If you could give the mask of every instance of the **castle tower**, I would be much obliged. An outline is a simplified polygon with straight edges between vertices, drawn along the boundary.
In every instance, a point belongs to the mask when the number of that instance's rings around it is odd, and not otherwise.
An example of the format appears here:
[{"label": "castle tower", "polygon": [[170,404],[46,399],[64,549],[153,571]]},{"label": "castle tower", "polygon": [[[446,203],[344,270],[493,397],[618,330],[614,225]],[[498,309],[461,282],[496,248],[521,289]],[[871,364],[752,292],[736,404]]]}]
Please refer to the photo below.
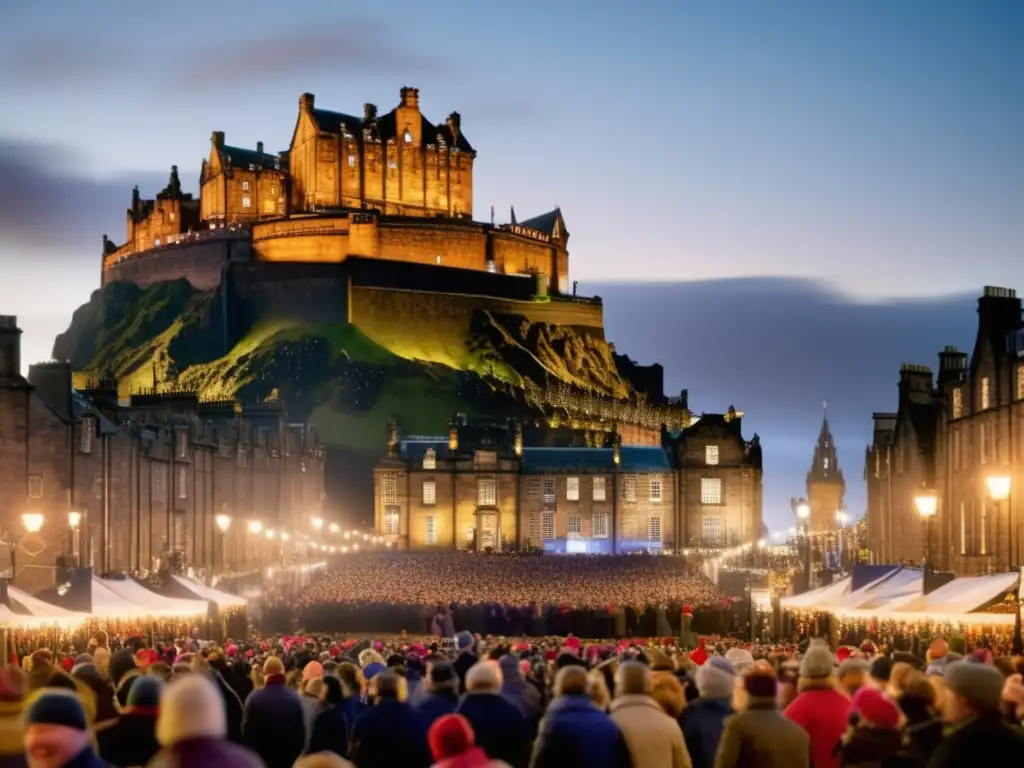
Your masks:
[{"label": "castle tower", "polygon": [[841,469],[839,468],[835,443],[828,422],[826,404],[823,419],[810,470],[806,477],[806,487],[808,503],[810,507],[809,525],[812,533],[834,531],[840,527],[837,515],[839,511],[844,509],[845,483]]}]

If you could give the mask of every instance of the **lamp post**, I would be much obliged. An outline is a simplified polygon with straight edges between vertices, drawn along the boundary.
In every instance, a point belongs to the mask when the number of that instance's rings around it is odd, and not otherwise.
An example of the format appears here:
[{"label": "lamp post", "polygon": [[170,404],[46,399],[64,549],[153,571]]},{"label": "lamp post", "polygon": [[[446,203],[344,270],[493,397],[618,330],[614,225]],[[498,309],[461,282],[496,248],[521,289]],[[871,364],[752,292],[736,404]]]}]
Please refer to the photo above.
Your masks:
[{"label": "lamp post", "polygon": [[72,510],[68,514],[68,520],[71,555],[76,558],[76,566],[81,564],[77,562],[79,554],[79,533],[82,517],[80,512]]},{"label": "lamp post", "polygon": [[[1012,479],[1008,476],[997,476],[986,477],[986,483],[989,494],[995,503],[996,509],[996,563],[998,568],[999,554],[999,545],[998,541],[999,521],[1001,514],[1001,502],[1010,500]],[[1018,547],[1014,547],[1017,537],[1015,529],[1011,534],[1008,544],[1009,556],[1008,567],[1012,567],[1017,561],[1020,552],[1013,552]]]},{"label": "lamp post", "polygon": [[22,516],[22,522],[26,531],[31,534],[35,534],[39,532],[43,526],[45,521],[44,516],[39,513],[24,513]]},{"label": "lamp post", "polygon": [[931,544],[931,522],[937,511],[938,498],[935,491],[927,490],[921,490],[914,496],[914,503],[925,524],[925,581],[932,569]]},{"label": "lamp post", "polygon": [[232,524],[232,520],[231,516],[225,513],[220,513],[215,516],[215,524],[221,534],[221,567],[230,570],[230,567],[227,562],[227,534]]},{"label": "lamp post", "polygon": [[810,539],[809,524],[810,508],[805,500],[800,499],[795,502],[794,506],[795,512],[804,530],[805,546],[804,573],[804,580],[805,592],[811,588],[811,556],[812,552]]}]

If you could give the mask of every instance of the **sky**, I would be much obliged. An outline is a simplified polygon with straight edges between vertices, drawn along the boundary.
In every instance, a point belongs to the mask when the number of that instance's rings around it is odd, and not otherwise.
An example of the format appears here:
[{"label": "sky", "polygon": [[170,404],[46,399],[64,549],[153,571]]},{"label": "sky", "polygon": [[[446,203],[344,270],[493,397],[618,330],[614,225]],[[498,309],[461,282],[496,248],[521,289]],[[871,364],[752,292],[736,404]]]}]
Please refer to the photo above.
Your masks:
[{"label": "sky", "polygon": [[[172,3],[52,1],[7,7],[0,42],[0,312],[21,317],[27,362],[48,358],[53,338],[98,285],[101,235],[120,241],[132,185],[151,196],[165,184],[170,165],[178,164],[186,186],[194,190],[212,130],[226,131],[229,144],[286,149],[294,126],[299,93],[315,92],[318,105],[357,114],[368,100],[385,111],[397,104],[400,86],[417,86],[425,115],[436,122],[458,109],[466,136],[479,151],[474,177],[476,218],[506,220],[512,204],[521,218],[561,205],[571,236],[571,272],[583,292],[605,295],[610,338],[642,362],[664,362],[670,391],[688,387],[697,409],[723,410],[732,392],[766,444],[766,481],[781,484],[771,507],[796,494],[809,462],[823,400],[829,400],[841,457],[857,487],[871,411],[890,407],[900,356],[933,356],[933,340],[922,322],[966,309],[963,322],[947,331],[968,345],[973,335],[971,301],[985,284],[1024,286],[1024,2],[926,0],[670,2],[447,2],[443,8],[410,0],[391,0],[384,14],[365,4],[318,0],[298,4],[182,1]],[[846,365],[871,371],[886,386],[870,392],[832,381]],[[889,347],[898,337],[876,321],[901,318],[913,332],[900,353]],[[842,327],[843,345],[816,336],[811,347],[795,349],[793,339]],[[734,293],[742,306],[723,318],[718,311]],[[755,335],[762,365],[745,362]]]}]

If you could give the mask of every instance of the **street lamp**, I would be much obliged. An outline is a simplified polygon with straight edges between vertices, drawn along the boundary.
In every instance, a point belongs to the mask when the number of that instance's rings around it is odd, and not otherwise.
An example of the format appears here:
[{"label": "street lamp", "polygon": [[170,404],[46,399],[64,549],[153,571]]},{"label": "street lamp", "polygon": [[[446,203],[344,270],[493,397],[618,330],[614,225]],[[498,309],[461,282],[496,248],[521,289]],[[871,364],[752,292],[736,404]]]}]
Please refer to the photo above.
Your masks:
[{"label": "street lamp", "polygon": [[251,520],[248,525],[248,531],[252,534],[257,535],[262,532],[263,528],[262,522],[258,520]]},{"label": "street lamp", "polygon": [[44,523],[44,516],[39,513],[24,513],[22,516],[22,522],[27,532],[31,534],[39,533]]},{"label": "street lamp", "polygon": [[[1009,500],[1011,492],[1011,478],[1007,476],[997,476],[986,477],[986,483],[989,494],[996,505],[996,536],[997,540],[996,559],[998,564],[998,542],[999,520],[1001,516],[999,507],[1001,502]],[[1019,546],[1013,546],[1019,543],[1015,529],[1011,536],[1010,547],[1010,565],[1016,564],[1019,554]],[[1013,553],[1012,549],[1018,549],[1017,553]]]},{"label": "street lamp", "polygon": [[340,526],[336,523],[329,523],[329,532],[333,534],[337,534],[340,530]]},{"label": "street lamp", "polygon": [[265,535],[268,540],[272,540],[275,538],[276,534],[274,530],[272,529],[268,529],[265,533]]},{"label": "street lamp", "polygon": [[914,500],[915,505],[920,515],[924,519],[926,526],[926,558],[927,568],[931,570],[931,521],[937,511],[938,498],[936,492],[929,490],[922,490],[915,495]]},{"label": "street lamp", "polygon": [[324,523],[323,518],[319,517],[312,517],[312,524],[315,529],[319,531],[323,528]]},{"label": "street lamp", "polygon": [[81,512],[73,511],[68,512],[68,519],[69,527],[74,530],[78,528],[81,522],[82,516]]},{"label": "street lamp", "polygon": [[229,529],[232,523],[232,519],[230,515],[222,513],[215,516],[215,520],[216,526],[222,533],[226,533]]}]

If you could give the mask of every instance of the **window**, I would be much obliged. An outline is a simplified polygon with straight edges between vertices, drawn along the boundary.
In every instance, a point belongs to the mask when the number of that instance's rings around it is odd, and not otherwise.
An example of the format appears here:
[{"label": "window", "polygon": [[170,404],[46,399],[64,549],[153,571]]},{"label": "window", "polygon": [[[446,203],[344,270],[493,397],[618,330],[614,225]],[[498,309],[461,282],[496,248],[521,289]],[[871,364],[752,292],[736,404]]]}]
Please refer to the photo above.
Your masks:
[{"label": "window", "polygon": [[43,499],[43,480],[42,475],[35,474],[28,477],[28,494],[30,499]]},{"label": "window", "polygon": [[827,471],[829,467],[829,461],[828,457],[824,457],[823,460],[823,469]]},{"label": "window", "polygon": [[952,394],[952,414],[954,419],[962,418],[963,414],[963,393],[962,388],[958,387],[953,389]]},{"label": "window", "polygon": [[186,467],[179,467],[178,478],[178,499],[187,499],[187,474]]},{"label": "window", "polygon": [[384,535],[398,535],[400,531],[400,515],[398,506],[386,506],[384,516]]},{"label": "window", "polygon": [[554,506],[555,502],[555,481],[554,477],[550,475],[545,475],[543,481],[543,486],[544,502],[545,506]]},{"label": "window", "polygon": [[187,431],[178,429],[176,432],[176,451],[178,459],[183,459],[187,458],[188,450],[188,436]]},{"label": "window", "polygon": [[567,532],[571,535],[575,534],[578,535],[582,533],[582,518],[578,515],[570,515],[567,519]]},{"label": "window", "polygon": [[393,159],[389,159],[388,164],[389,169],[396,169],[397,167],[397,160],[392,158]]},{"label": "window", "polygon": [[706,545],[717,545],[721,539],[721,526],[720,517],[716,516],[704,516],[702,519],[702,534],[703,540]]},{"label": "window", "polygon": [[436,469],[436,450],[433,448],[427,448],[424,454],[422,465],[424,470],[432,470]]},{"label": "window", "polygon": [[627,502],[636,502],[637,497],[636,492],[636,475],[624,475],[622,479],[623,481],[623,499]]},{"label": "window", "polygon": [[606,479],[603,477],[593,477],[593,501],[606,501]]},{"label": "window", "polygon": [[185,514],[181,513],[175,513],[172,517],[172,547],[173,551],[180,553],[185,551]]},{"label": "window", "polygon": [[397,475],[393,473],[385,473],[381,479],[381,494],[382,502],[386,505],[392,505],[397,504],[398,499],[397,492]]},{"label": "window", "polygon": [[356,155],[352,154],[351,153],[348,157],[348,163],[349,167],[354,168],[356,165]]},{"label": "window", "polygon": [[153,497],[160,499],[164,497],[165,493],[165,485],[167,466],[162,464],[153,465],[152,480],[152,493]]},{"label": "window", "polygon": [[238,450],[238,464],[239,468],[246,468],[248,464],[248,455],[244,446],[239,445]]},{"label": "window", "polygon": [[959,470],[961,467],[961,437],[959,429],[952,432],[952,451],[951,449],[954,470]]},{"label": "window", "polygon": [[242,199],[242,206],[243,208],[247,208],[251,207],[251,200],[249,196],[243,196]]},{"label": "window", "polygon": [[959,514],[960,542],[959,553],[962,555],[966,555],[966,526],[965,507],[963,502],[961,500]]},{"label": "window", "polygon": [[592,524],[592,534],[593,538],[608,538],[608,517],[607,513],[597,513],[593,515]]},{"label": "window", "polygon": [[567,477],[566,494],[566,499],[570,501],[579,501],[579,477]]},{"label": "window", "polygon": [[413,142],[413,136],[409,130],[407,129],[404,134],[404,139],[405,143],[410,144]]},{"label": "window", "polygon": [[986,505],[983,505],[981,510],[980,531],[980,555],[987,555],[987,512]]},{"label": "window", "polygon": [[497,469],[498,465],[498,459],[497,452],[493,451],[475,451],[474,458],[475,467],[479,470],[490,470]]},{"label": "window", "polygon": [[249,182],[247,181],[242,181],[242,190],[244,191],[248,191],[249,189]]},{"label": "window", "polygon": [[436,519],[434,515],[427,515],[425,521],[425,530],[426,528],[425,539],[427,545],[435,545],[437,541]]},{"label": "window", "polygon": [[1024,365],[1021,365],[1016,368],[1015,374],[1016,378],[1016,395],[1017,399],[1024,399]]},{"label": "window", "polygon": [[988,377],[982,377],[980,385],[980,410],[986,410],[991,406],[990,395],[990,381]]},{"label": "window", "polygon": [[653,503],[662,503],[662,479],[659,477],[652,477],[650,480],[650,501]]},{"label": "window", "polygon": [[987,424],[983,423],[979,425],[980,455],[980,462],[982,465],[987,464],[989,460],[988,449],[988,434],[989,432]]},{"label": "window", "polygon": [[84,417],[81,422],[80,449],[81,453],[86,454],[90,454],[93,431],[93,420],[89,417]]},{"label": "window", "polygon": [[554,513],[549,511],[542,514],[542,528],[541,535],[543,540],[552,540],[555,538]]},{"label": "window", "polygon": [[478,481],[478,506],[496,506],[496,480],[493,478],[480,478]]},{"label": "window", "polygon": [[648,530],[648,541],[654,543],[661,543],[662,539],[662,522],[661,517],[652,517],[649,519]]},{"label": "window", "polygon": [[719,446],[715,445],[707,445],[705,448],[705,463],[710,466],[719,464]]},{"label": "window", "polygon": [[701,503],[705,505],[720,505],[722,502],[722,482],[721,478],[701,478]]},{"label": "window", "polygon": [[422,501],[423,505],[431,506],[436,504],[436,484],[434,480],[424,480],[422,487]]}]

